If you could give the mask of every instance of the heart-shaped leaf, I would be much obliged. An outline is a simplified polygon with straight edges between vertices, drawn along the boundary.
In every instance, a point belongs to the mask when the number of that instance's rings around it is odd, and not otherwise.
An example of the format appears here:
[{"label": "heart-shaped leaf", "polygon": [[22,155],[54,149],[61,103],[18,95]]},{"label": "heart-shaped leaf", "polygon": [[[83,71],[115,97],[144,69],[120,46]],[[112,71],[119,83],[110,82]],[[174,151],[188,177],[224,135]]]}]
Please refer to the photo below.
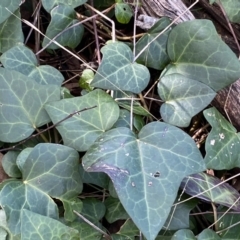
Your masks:
[{"label": "heart-shaped leaf", "polygon": [[236,211],[240,211],[240,204],[238,200],[240,197],[240,195],[236,189],[235,189],[227,183],[222,183],[220,179],[210,175],[203,173],[197,173],[185,178],[184,179],[181,184],[181,187],[188,195],[195,196],[197,195],[197,197],[204,200],[205,201],[212,202],[225,206],[230,207]]},{"label": "heart-shaped leaf", "polygon": [[0,23],[4,22],[5,20],[11,16],[12,16],[12,12],[14,12],[18,9],[22,2],[22,0],[1,0],[0,11]]},{"label": "heart-shaped leaf", "polygon": [[208,20],[192,20],[194,21],[189,21],[179,24],[173,29],[169,35],[167,50],[170,58],[173,63],[169,66],[168,73],[179,73],[197,81],[204,83],[216,91],[217,91],[229,85],[238,79],[240,75],[240,63],[238,59],[228,46],[223,42],[216,31],[212,22]]},{"label": "heart-shaped leaf", "polygon": [[[167,42],[170,31],[166,31],[157,38],[156,37],[161,31],[171,23],[169,19],[167,18],[162,18],[141,38],[140,38],[136,45],[136,54],[137,56],[140,51],[147,46],[148,46],[139,57],[138,56],[137,62],[144,64],[145,66],[153,68],[158,70],[162,70],[170,61],[170,60],[167,53]],[[155,39],[154,41],[152,40]]]},{"label": "heart-shaped leaf", "polygon": [[115,6],[115,14],[116,18],[118,21],[119,22],[123,24],[128,24],[131,19],[133,15],[132,8],[128,5],[130,4],[124,3],[116,3]]},{"label": "heart-shaped leaf", "polygon": [[110,42],[100,50],[103,54],[103,59],[93,80],[91,83],[92,86],[97,87],[104,89],[118,90],[127,91],[135,93],[139,93],[146,88],[150,79],[150,75],[148,69],[144,66],[133,62],[133,54],[130,48],[125,44],[121,42]]},{"label": "heart-shaped leaf", "polygon": [[56,85],[61,86],[62,83],[64,79],[63,75],[56,69],[52,67],[47,65],[45,66],[38,66],[37,58],[33,52],[22,44],[18,44],[18,45],[10,49],[3,54],[1,55],[0,60],[4,67],[10,70],[14,70],[20,72],[25,75],[30,77],[33,79],[38,83],[43,85],[52,84]]},{"label": "heart-shaped leaf", "polygon": [[58,219],[58,211],[57,206],[51,198],[52,197],[60,199],[71,199],[79,194],[82,189],[82,184],[78,169],[79,161],[78,153],[73,149],[68,147],[56,144],[39,144],[34,147],[28,156],[23,165],[22,171],[23,181],[13,181],[6,184],[0,193],[0,204],[6,213],[10,230],[15,234],[20,233],[21,222],[20,221],[20,214],[22,209],[28,209],[36,213],[53,218]]},{"label": "heart-shaped leaf", "polygon": [[207,168],[219,170],[226,169],[231,169],[235,167],[240,167],[240,157],[239,153],[240,143],[240,133],[237,133],[235,128],[220,114],[216,108],[210,108],[203,112],[205,117],[212,127],[211,131],[207,138],[205,146],[206,152],[205,160]]},{"label": "heart-shaped leaf", "polygon": [[240,4],[239,0],[222,0],[220,1],[222,5],[225,10],[228,17],[230,21],[236,23],[240,23]]},{"label": "heart-shaped leaf", "polygon": [[[74,10],[74,8],[67,5],[61,5],[63,4],[56,6],[51,12],[51,21],[47,29],[46,34],[47,38],[45,36],[42,44],[44,48],[50,41],[49,38],[52,39],[58,35],[59,33],[60,35],[54,40],[56,41],[60,44],[64,46],[67,46],[71,48],[75,48],[80,42],[82,38],[84,30],[83,25],[79,24],[65,31],[63,30],[79,22],[76,18],[76,13]],[[46,48],[53,49],[57,49],[60,47],[53,43],[52,43]]]},{"label": "heart-shaped leaf", "polygon": [[[0,52],[3,53],[9,49],[17,44],[17,43],[25,41],[24,40],[24,38],[22,30],[22,26],[20,18],[21,18],[20,14],[20,10],[18,9],[17,11],[2,23],[0,25]],[[5,2],[10,2],[9,0],[5,0]],[[11,0],[11,2],[16,2],[15,0]],[[5,12],[9,12],[5,9],[4,10]],[[0,10],[1,12],[1,8]],[[1,17],[1,13],[0,15]]]},{"label": "heart-shaped leaf", "polygon": [[63,239],[74,240],[79,239],[79,233],[77,230],[68,227],[59,221],[56,220],[33,212],[25,209],[22,210],[21,219],[22,224],[21,231],[21,239],[43,239],[43,236],[45,236],[45,239]]},{"label": "heart-shaped leaf", "polygon": [[46,0],[42,0],[42,4],[46,11],[50,12],[53,8],[53,7],[57,6],[61,4],[66,4],[73,9],[87,2],[87,0],[68,0],[67,2],[64,0],[50,0],[52,1]]},{"label": "heart-shaped leaf", "polygon": [[33,80],[18,72],[0,68],[0,109],[1,107],[0,116],[0,140],[4,142],[17,142],[22,140],[26,138],[32,134],[37,128],[51,121],[46,111],[43,107],[44,104],[51,101],[55,101],[60,99],[60,89],[58,86],[50,85],[46,86],[40,85]]},{"label": "heart-shaped leaf", "polygon": [[167,123],[181,127],[186,127],[190,124],[191,118],[207,106],[212,101],[216,94],[211,88],[204,84],[179,74],[170,74],[162,77],[158,85],[158,91],[160,98],[166,102],[161,105],[160,111],[162,119]]},{"label": "heart-shaped leaf", "polygon": [[72,147],[79,151],[86,151],[94,142],[98,136],[107,130],[110,129],[117,120],[119,116],[119,107],[115,102],[108,94],[101,90],[95,90],[81,97],[70,98],[59,101],[53,102],[46,104],[46,109],[48,113],[51,118],[53,123],[55,123],[65,118],[76,111],[82,110],[82,109],[96,106],[97,107],[83,112],[77,115],[77,114],[66,120],[56,126],[62,137],[65,145]]},{"label": "heart-shaped leaf", "polygon": [[124,207],[132,219],[148,240],[154,240],[156,236],[165,223],[173,203],[176,197],[181,180],[186,176],[204,170],[205,166],[200,153],[194,142],[189,136],[179,129],[166,123],[154,122],[143,127],[139,134],[138,138],[127,128],[119,128],[113,129],[101,135],[90,148],[83,158],[83,164],[86,171],[90,171],[97,172],[102,171],[109,175],[113,182],[118,195]]}]

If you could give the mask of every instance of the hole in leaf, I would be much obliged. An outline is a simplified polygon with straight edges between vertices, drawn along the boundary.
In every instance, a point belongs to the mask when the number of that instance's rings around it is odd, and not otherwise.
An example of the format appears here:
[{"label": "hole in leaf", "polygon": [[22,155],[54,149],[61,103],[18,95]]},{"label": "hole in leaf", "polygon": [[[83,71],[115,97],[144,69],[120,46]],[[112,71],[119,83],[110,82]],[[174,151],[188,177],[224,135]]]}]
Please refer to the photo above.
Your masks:
[{"label": "hole in leaf", "polygon": [[160,172],[158,170],[154,175],[155,179],[156,178],[160,177]]}]

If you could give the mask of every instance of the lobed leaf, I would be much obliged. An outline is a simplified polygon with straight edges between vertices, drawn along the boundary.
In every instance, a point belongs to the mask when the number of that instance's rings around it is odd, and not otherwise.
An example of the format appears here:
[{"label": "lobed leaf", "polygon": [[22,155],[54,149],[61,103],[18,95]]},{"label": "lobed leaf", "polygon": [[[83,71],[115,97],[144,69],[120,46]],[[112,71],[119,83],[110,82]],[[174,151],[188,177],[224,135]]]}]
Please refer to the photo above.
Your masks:
[{"label": "lobed leaf", "polygon": [[22,239],[62,239],[75,240],[79,240],[79,233],[76,229],[70,228],[58,221],[49,217],[44,216],[25,209],[22,210],[21,219],[22,225],[21,229],[22,235]]},{"label": "lobed leaf", "polygon": [[92,86],[104,89],[118,90],[127,91],[135,93],[139,93],[146,88],[150,79],[150,75],[148,69],[144,66],[133,62],[133,54],[130,48],[125,44],[121,42],[110,42],[101,49],[103,56],[102,63],[101,63],[93,80],[91,83]]},{"label": "lobed leaf", "polygon": [[174,27],[169,36],[167,50],[170,58],[173,63],[168,67],[168,73],[179,73],[197,81],[204,83],[215,91],[218,91],[236,81],[240,75],[240,63],[237,57],[225,43],[221,39],[216,31],[212,22],[208,20],[194,20],[181,23]]},{"label": "lobed leaf", "polygon": [[93,144],[97,137],[107,130],[110,129],[117,120],[119,116],[119,108],[113,99],[106,93],[101,90],[95,90],[81,97],[70,98],[59,101],[48,103],[45,107],[53,123],[56,123],[61,120],[65,118],[76,111],[83,110],[83,109],[96,106],[95,108],[82,112],[71,117],[56,126],[62,137],[65,145],[72,147],[79,151],[85,151]]},{"label": "lobed leaf", "polygon": [[212,101],[216,94],[212,89],[205,84],[186,77],[182,75],[178,74],[168,74],[170,75],[163,76],[158,84],[158,93],[161,98],[165,103],[161,105],[160,111],[162,119],[167,123],[181,127],[185,127],[189,126],[192,117],[198,113],[206,107]]},{"label": "lobed leaf", "polygon": [[217,109],[213,107],[204,111],[203,113],[205,117],[209,123],[212,127],[211,131],[208,135],[205,146],[206,152],[205,161],[208,168],[219,170],[226,169],[231,169],[235,167],[240,167],[240,157],[239,153],[240,141],[240,133],[237,133],[236,129],[219,113]]},{"label": "lobed leaf", "polygon": [[79,22],[76,18],[76,13],[74,10],[74,8],[68,5],[63,5],[61,4],[52,9],[51,14],[51,21],[46,31],[46,37],[44,37],[42,45],[44,48],[47,44],[51,44],[47,47],[49,49],[57,49],[60,47],[53,43],[49,43],[51,42],[50,41],[49,39],[53,39],[55,37],[59,34],[61,34],[54,40],[56,41],[60,44],[64,46],[67,46],[71,48],[75,48],[80,42],[83,36],[84,29],[82,25],[81,24],[77,24],[76,26],[69,28],[71,29],[65,30],[65,29]]},{"label": "lobed leaf", "polygon": [[170,30],[166,31],[158,37],[157,37],[161,31],[171,23],[169,19],[164,17],[159,20],[144,36],[140,38],[136,44],[136,55],[138,55],[143,48],[147,47],[139,57],[138,56],[137,62],[149,67],[159,70],[162,70],[170,61],[170,60],[167,53],[167,42],[170,31]]},{"label": "lobed leaf", "polygon": [[60,87],[52,85],[46,86],[40,85],[33,80],[18,72],[12,70],[12,71],[2,68],[0,68],[0,106],[1,110],[0,115],[0,140],[4,142],[17,142],[22,140],[30,136],[37,128],[42,126],[51,121],[46,111],[43,107],[45,103],[52,101],[60,100]]},{"label": "lobed leaf", "polygon": [[95,172],[104,172],[108,174],[113,182],[119,198],[126,210],[137,226],[143,233],[148,240],[153,240],[164,225],[177,194],[178,188],[182,179],[186,176],[204,170],[205,167],[201,155],[194,142],[189,136],[179,129],[168,124],[157,122],[153,122],[143,127],[139,134],[138,138],[127,128],[119,128],[113,129],[101,135],[89,149],[83,158],[83,166],[86,171]]}]

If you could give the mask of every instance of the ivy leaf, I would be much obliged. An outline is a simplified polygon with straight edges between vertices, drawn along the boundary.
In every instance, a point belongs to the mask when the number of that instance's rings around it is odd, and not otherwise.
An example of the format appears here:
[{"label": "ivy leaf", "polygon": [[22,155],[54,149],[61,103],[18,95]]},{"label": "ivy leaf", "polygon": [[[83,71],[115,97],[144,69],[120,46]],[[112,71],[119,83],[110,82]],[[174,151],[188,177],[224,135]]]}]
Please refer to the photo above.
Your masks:
[{"label": "ivy leaf", "polygon": [[[71,199],[79,194],[82,189],[82,183],[78,172],[79,158],[78,154],[75,150],[68,147],[56,144],[39,144],[34,147],[28,156],[23,165],[22,171],[23,181],[13,181],[6,184],[0,192],[0,203],[7,216],[9,229],[15,234],[20,233],[21,222],[19,221],[22,208],[28,209],[36,213],[53,218],[58,219],[58,209],[51,197],[62,199]],[[12,202],[8,200],[12,198]]]},{"label": "ivy leaf", "polygon": [[165,103],[161,105],[160,111],[162,119],[167,123],[181,127],[185,127],[189,126],[192,117],[208,106],[215,96],[216,94],[211,88],[204,84],[198,81],[191,79],[179,74],[168,74],[170,75],[163,76],[158,84],[158,93],[161,98]]},{"label": "ivy leaf", "polygon": [[[24,38],[22,30],[22,24],[20,19],[21,17],[19,8],[15,13],[6,19],[5,22],[1,23],[0,26],[0,52],[3,53],[9,49],[17,44],[17,43],[25,41],[24,40]],[[6,2],[17,2],[14,0],[11,1],[7,0],[3,0]],[[4,11],[4,12],[8,12],[5,8]],[[1,5],[0,7],[0,12],[1,10]],[[1,18],[1,13],[0,16]]]},{"label": "ivy leaf", "polygon": [[31,79],[20,73],[15,71],[10,71],[4,68],[0,68],[0,109],[1,107],[0,116],[0,140],[4,142],[17,142],[22,140],[30,136],[38,127],[42,126],[51,121],[47,113],[43,107],[44,104],[50,101],[55,101],[60,99],[60,89],[58,86],[50,85],[46,86],[40,85]]},{"label": "ivy leaf", "polygon": [[13,178],[17,178],[21,177],[21,173],[16,163],[17,157],[19,155],[20,151],[9,151],[3,156],[2,161],[2,165],[4,170],[7,174],[9,176]]},{"label": "ivy leaf", "polygon": [[170,58],[173,63],[168,67],[168,73],[179,73],[197,81],[204,83],[217,92],[221,89],[229,85],[238,79],[240,75],[240,63],[238,59],[228,46],[223,42],[216,31],[212,22],[208,20],[192,20],[194,21],[189,21],[179,24],[173,29],[169,35],[167,50]]},{"label": "ivy leaf", "polygon": [[110,223],[112,223],[118,220],[124,220],[129,218],[129,215],[127,214],[120,201],[118,198],[108,197],[104,203],[105,203],[107,210],[105,216],[106,220]]},{"label": "ivy leaf", "polygon": [[21,231],[21,238],[24,239],[33,239],[33,235],[35,239],[42,239],[44,235],[47,239],[64,239],[75,240],[79,239],[79,233],[76,229],[70,228],[58,221],[49,217],[44,216],[25,209],[22,210],[21,219],[22,224]]},{"label": "ivy leaf", "polygon": [[68,199],[61,199],[62,202],[64,207],[64,218],[66,221],[73,222],[77,217],[77,216],[73,211],[81,212],[82,208],[82,204],[81,200],[75,197],[76,198]]},{"label": "ivy leaf", "polygon": [[[227,183],[222,183],[219,178],[203,173],[198,173],[190,176],[184,179],[181,184],[181,188],[188,194],[191,196],[199,195],[197,197],[204,200],[204,201],[211,202],[225,206],[230,207],[237,211],[240,211],[240,205],[239,201],[236,200],[240,198],[240,195],[237,190],[232,187]],[[203,193],[200,195],[198,194]]]},{"label": "ivy leaf", "polygon": [[22,0],[1,0],[0,11],[0,24],[4,22],[7,19],[12,16],[12,12],[14,12],[18,9],[22,2]]},{"label": "ivy leaf", "polygon": [[[58,219],[58,211],[57,206],[54,202],[49,196],[35,188],[30,186],[26,187],[21,181],[16,181],[16,180],[8,183],[4,186],[0,193],[0,203],[2,208],[5,212],[7,217],[8,226],[11,232],[15,235],[20,234],[21,230],[21,224],[20,220],[21,210],[24,208],[33,211],[42,215],[48,216],[52,218]],[[8,200],[11,199],[11,201]]]},{"label": "ivy leaf", "polygon": [[97,222],[104,217],[106,210],[106,208],[103,202],[100,201],[95,198],[87,198],[89,199],[84,199],[82,200],[83,206],[81,213],[84,216],[92,222],[95,223]]},{"label": "ivy leaf", "polygon": [[[50,12],[53,8],[53,7],[57,6],[61,4],[66,4],[66,1],[64,0],[50,0],[52,1],[46,0],[42,0],[42,4],[46,11]],[[68,0],[67,3],[67,5],[73,9],[87,2],[87,0]]]},{"label": "ivy leaf", "polygon": [[220,0],[221,3],[230,21],[236,23],[240,23],[240,4],[239,0]]},{"label": "ivy leaf", "polygon": [[146,88],[150,79],[150,75],[148,69],[144,66],[133,62],[133,54],[130,48],[125,44],[121,42],[110,42],[100,50],[103,54],[103,59],[91,84],[94,87],[98,87],[104,89],[118,90],[127,91],[135,93],[139,93]]},{"label": "ivy leaf", "polygon": [[185,229],[190,228],[189,218],[190,212],[197,204],[198,201],[196,199],[192,199],[192,200],[187,201],[172,207],[171,211],[164,225],[164,229],[169,230],[174,230]]},{"label": "ivy leaf", "polygon": [[4,67],[10,70],[14,70],[32,78],[33,79],[38,83],[43,85],[52,84],[56,85],[61,86],[62,83],[64,79],[63,75],[56,69],[48,65],[38,66],[38,62],[36,57],[34,53],[28,48],[26,47],[22,44],[18,44],[1,55],[0,60]]},{"label": "ivy leaf", "polygon": [[119,23],[125,24],[129,23],[129,22],[131,19],[133,15],[133,13],[131,7],[130,8],[129,4],[123,3],[116,3],[115,6],[115,14],[116,18]]},{"label": "ivy leaf", "polygon": [[[220,238],[217,233],[216,234],[213,230],[209,229],[204,229],[198,236],[197,240],[220,240],[225,238]],[[228,227],[230,225],[229,223]]]},{"label": "ivy leaf", "polygon": [[206,150],[205,163],[206,161],[207,168],[218,170],[227,169],[231,169],[235,167],[240,167],[240,158],[239,154],[240,140],[240,133],[237,133],[236,129],[219,113],[217,109],[213,107],[213,108],[208,109],[203,112],[205,117],[209,123],[212,127],[211,131],[207,138],[205,146]]},{"label": "ivy leaf", "polygon": [[78,115],[76,114],[70,118],[64,121],[56,126],[62,137],[65,145],[72,147],[79,151],[86,151],[94,142],[98,136],[107,130],[110,129],[117,120],[119,116],[119,107],[115,102],[108,94],[101,90],[95,90],[81,97],[70,98],[59,101],[53,102],[46,104],[46,109],[48,113],[51,118],[53,123],[55,123],[65,118],[76,111],[95,106],[97,107],[83,112]]},{"label": "ivy leaf", "polygon": [[119,198],[122,204],[136,225],[143,233],[148,240],[154,240],[160,230],[163,226],[167,218],[177,194],[178,189],[181,181],[185,176],[204,170],[205,166],[200,153],[194,142],[189,136],[179,129],[166,123],[154,122],[143,127],[137,139],[135,134],[127,128],[119,128],[113,129],[101,135],[89,149],[83,158],[83,166],[86,171],[95,172],[104,172],[108,174],[113,182]]},{"label": "ivy leaf", "polygon": [[[73,27],[68,30],[67,30],[62,33],[61,32],[65,29],[79,22],[76,18],[76,13],[73,8],[67,5],[61,5],[63,4],[56,6],[51,12],[51,21],[47,29],[46,34],[47,37],[44,37],[42,44],[44,48],[50,41],[49,38],[52,39],[58,34],[61,33],[59,37],[56,38],[55,41],[64,46],[67,46],[71,48],[75,48],[80,42],[82,38],[84,30],[82,24]],[[53,43],[52,43],[46,48],[51,49],[57,49],[60,47]]]},{"label": "ivy leaf", "polygon": [[[240,215],[235,212],[230,213],[229,211],[227,214],[225,214],[226,208],[223,208],[218,210],[222,213],[218,213],[218,220],[221,216],[221,220],[219,225],[217,229],[221,231],[221,236],[223,240],[225,239],[230,240],[240,239],[239,225],[240,219]],[[223,215],[224,213],[224,217]],[[230,226],[232,227],[229,227]]]},{"label": "ivy leaf", "polygon": [[192,231],[188,229],[182,229],[180,230],[179,230],[175,233],[171,239],[172,240],[197,240],[194,235]]},{"label": "ivy leaf", "polygon": [[134,237],[139,235],[139,230],[136,226],[131,219],[126,220],[125,222],[117,233],[117,235],[119,235],[123,237],[126,237],[122,239],[134,239],[136,238]]},{"label": "ivy leaf", "polygon": [[[142,49],[146,46],[148,46],[139,57],[138,56],[137,62],[149,67],[159,70],[162,70],[170,61],[170,60],[167,53],[167,44],[168,36],[170,32],[170,30],[166,31],[157,38],[156,37],[164,28],[168,26],[171,22],[168,18],[163,17],[142,37],[140,38],[136,44],[136,55],[138,55]],[[156,39],[153,41],[151,40]]]}]

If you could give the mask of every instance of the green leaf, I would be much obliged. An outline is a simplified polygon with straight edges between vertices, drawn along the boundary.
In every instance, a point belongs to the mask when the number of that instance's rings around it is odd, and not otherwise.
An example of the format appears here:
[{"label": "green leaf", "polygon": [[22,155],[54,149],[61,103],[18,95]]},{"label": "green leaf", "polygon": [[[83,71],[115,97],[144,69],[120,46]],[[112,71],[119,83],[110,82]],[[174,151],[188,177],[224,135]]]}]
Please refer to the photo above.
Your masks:
[{"label": "green leaf", "polygon": [[221,239],[213,230],[209,229],[206,229],[204,230],[198,235],[197,240],[221,240]]},{"label": "green leaf", "polygon": [[58,219],[58,214],[57,207],[53,200],[49,196],[60,199],[71,199],[77,196],[82,190],[82,183],[78,172],[79,156],[75,150],[68,147],[56,144],[38,144],[30,153],[24,163],[22,169],[23,181],[14,181],[10,182],[4,186],[0,193],[0,202],[2,207],[6,213],[9,227],[14,234],[20,233],[20,228],[21,222],[19,222],[20,213],[23,208],[28,209],[36,213]]},{"label": "green leaf", "polygon": [[[159,20],[144,36],[139,39],[136,45],[136,55],[138,55],[142,49],[148,46],[138,58],[137,61],[138,62],[148,67],[150,67],[158,70],[162,70],[170,61],[170,60],[167,53],[167,44],[168,36],[170,32],[170,30],[166,31],[158,37],[157,36],[164,28],[168,26],[171,22],[169,19],[164,17]],[[152,40],[155,39],[154,41]]]},{"label": "green leaf", "polygon": [[19,155],[20,151],[9,151],[3,156],[2,160],[2,164],[3,168],[7,175],[13,178],[17,178],[21,177],[21,173],[16,163],[17,157]]},{"label": "green leaf", "polygon": [[95,223],[97,222],[104,217],[106,210],[106,208],[103,202],[100,201],[95,198],[88,198],[82,200],[83,206],[81,213],[81,214],[92,222]]},{"label": "green leaf", "polygon": [[162,119],[167,123],[181,127],[185,127],[189,126],[192,117],[208,106],[215,96],[216,94],[211,88],[204,84],[198,81],[191,79],[179,74],[170,74],[162,77],[158,85],[158,93],[159,95],[165,103],[161,105],[160,111]]},{"label": "green leaf", "polygon": [[95,229],[87,223],[83,222],[76,221],[71,223],[68,226],[73,228],[79,231],[79,236],[78,240],[102,240],[102,233]]},{"label": "green leaf", "polygon": [[8,227],[14,235],[21,233],[21,224],[20,217],[22,208],[28,209],[37,213],[53,218],[58,219],[58,211],[57,206],[54,202],[49,196],[42,192],[37,188],[29,186],[24,186],[26,185],[19,181],[12,181],[4,186],[0,193],[0,203],[2,208],[5,212],[7,217]]},{"label": "green leaf", "polygon": [[221,3],[230,21],[236,23],[240,23],[240,4],[239,0],[220,0]]},{"label": "green leaf", "polygon": [[101,135],[90,148],[83,158],[84,170],[92,172],[104,172],[108,174],[112,180],[121,202],[124,207],[136,225],[143,233],[148,240],[153,240],[164,225],[177,194],[178,188],[182,179],[186,176],[204,170],[205,166],[200,153],[194,142],[189,136],[179,129],[166,123],[154,122],[143,127],[137,139],[134,133],[127,128],[119,128],[113,129]]},{"label": "green leaf", "polygon": [[129,216],[123,207],[119,199],[111,197],[108,197],[104,203],[105,203],[107,211],[105,216],[106,220],[110,223],[112,223],[118,220],[124,220],[129,218]]},{"label": "green leaf", "polygon": [[[1,88],[1,94],[0,98],[2,111],[0,116],[1,120],[0,128],[1,134],[1,140],[7,142],[14,142],[22,140],[31,135],[31,134],[36,128],[45,124],[50,121],[50,120],[46,112],[43,108],[43,104],[48,101],[57,100],[60,98],[60,88],[53,86],[42,86],[34,82],[34,81],[19,73],[14,71],[9,71],[0,67],[0,76],[1,80],[0,84]],[[11,96],[11,100],[10,102],[9,96]]]},{"label": "green leaf", "polygon": [[52,1],[46,0],[42,0],[42,4],[46,11],[50,12],[53,8],[61,4],[66,4],[73,9],[74,8],[75,8],[87,2],[87,0],[68,0],[67,2],[64,0],[50,0]]},{"label": "green leaf", "polygon": [[[22,17],[20,15],[20,11],[19,9],[14,13],[15,15],[16,16],[12,15],[4,22],[0,24],[0,52],[3,53],[9,49],[17,44],[17,43],[25,41],[24,40],[24,38],[22,30],[22,24],[20,19],[18,19]],[[6,2],[16,2],[16,0],[10,0],[12,1],[6,0],[3,1]],[[5,9],[4,10],[5,12],[9,12]],[[0,12],[1,10],[1,5],[0,7]],[[0,13],[0,17],[1,19],[1,15]]]},{"label": "green leaf", "polygon": [[85,69],[82,74],[79,81],[79,86],[83,89],[84,89],[89,92],[90,91],[94,90],[93,89],[90,84],[94,77],[94,72],[90,69]]},{"label": "green leaf", "polygon": [[80,199],[76,198],[71,198],[73,199],[61,199],[62,202],[64,207],[64,217],[66,221],[73,222],[77,217],[77,216],[73,211],[81,212],[82,208],[82,204],[83,205]]},{"label": "green leaf", "polygon": [[33,212],[25,209],[23,209],[22,212],[21,216],[22,228],[21,226],[22,239],[46,239],[51,240],[58,239],[79,240],[79,233],[76,229],[70,228],[58,221],[50,218]]},{"label": "green leaf", "polygon": [[178,230],[173,236],[171,239],[172,240],[197,240],[195,236],[194,235],[191,230],[185,229],[181,229],[183,230]]},{"label": "green leaf", "polygon": [[[221,216],[221,220],[219,222],[218,226],[218,230],[221,231],[220,235],[223,240],[233,240],[240,239],[240,233],[239,229],[240,215],[237,213],[236,212],[230,213],[225,214],[225,211],[229,209],[223,208],[225,209],[220,209],[220,212],[222,213],[218,213],[218,220]],[[224,217],[223,215],[224,213]]]},{"label": "green leaf", "polygon": [[1,0],[0,11],[0,23],[2,23],[7,19],[12,16],[12,12],[14,12],[18,9],[22,2],[22,0]]},{"label": "green leaf", "polygon": [[[49,38],[52,39],[61,32],[60,36],[55,39],[58,43],[64,46],[67,46],[71,48],[75,48],[80,42],[83,36],[84,29],[82,25],[83,24],[79,24],[61,33],[63,30],[79,22],[76,18],[76,13],[73,8],[67,5],[58,5],[58,6],[54,8],[51,12],[51,21],[47,29],[46,34],[47,37],[44,37],[44,39],[42,45],[44,47],[50,42]],[[52,43],[46,48],[51,49],[57,49],[60,47],[53,43]]]},{"label": "green leaf", "polygon": [[198,195],[197,197],[204,200],[204,201],[211,202],[225,206],[230,207],[236,211],[240,211],[240,204],[238,200],[240,197],[240,195],[236,189],[235,189],[227,183],[222,183],[222,182],[219,178],[209,175],[205,173],[198,173],[190,176],[184,179],[181,184],[181,188],[188,194],[192,196]]},{"label": "green leaf", "polygon": [[26,186],[35,186],[42,191],[47,193],[51,196],[55,198],[59,198],[63,199],[67,196],[68,199],[74,197],[79,194],[82,190],[82,184],[78,169],[79,161],[79,156],[77,152],[73,149],[62,145],[54,144],[49,144],[38,144],[32,151],[29,155],[23,166],[23,181]]},{"label": "green leaf", "polygon": [[34,79],[37,83],[45,85],[46,84],[52,84],[56,85],[61,86],[62,83],[64,79],[63,75],[56,69],[48,65],[38,66],[38,62],[36,57],[34,53],[28,48],[26,47],[22,44],[18,44],[18,45],[10,49],[3,54],[0,58],[0,60],[4,67],[10,70],[14,70],[19,72]]},{"label": "green leaf", "polygon": [[120,230],[116,233],[122,236],[125,236],[125,239],[135,239],[134,237],[139,235],[139,230],[136,226],[131,219],[129,219],[121,226]]},{"label": "green leaf", "polygon": [[50,101],[55,101],[60,99],[60,87],[52,85],[46,86],[40,85],[31,79],[20,73],[15,71],[11,71],[0,67],[0,106],[1,110],[0,115],[0,140],[4,142],[17,142],[22,140],[30,136],[37,128],[42,126],[51,121],[46,111],[43,107],[44,104]]},{"label": "green leaf", "polygon": [[203,112],[205,117],[212,127],[211,131],[207,138],[205,146],[206,150],[205,162],[208,168],[219,170],[224,169],[231,169],[235,167],[240,167],[240,158],[239,154],[240,140],[240,133],[237,133],[235,128],[220,114],[216,108],[210,108]]},{"label": "green leaf", "polygon": [[89,184],[93,184],[102,188],[107,189],[108,187],[109,181],[109,177],[105,173],[99,172],[100,173],[94,172],[90,172],[92,173],[86,172],[83,168],[81,164],[79,167],[79,168],[80,173],[83,183]]},{"label": "green leaf", "polygon": [[229,85],[238,79],[240,75],[240,63],[238,59],[228,46],[223,42],[216,31],[212,22],[208,20],[194,20],[181,23],[176,26],[169,35],[167,50],[170,58],[173,63],[169,66],[168,73],[179,73],[197,81],[199,81],[207,85],[216,91],[217,91]]},{"label": "green leaf", "polygon": [[[119,118],[116,123],[115,123],[113,127],[115,128],[120,127],[126,127],[130,128],[131,124],[131,114],[128,110],[124,109],[120,109],[120,113]],[[132,118],[133,123],[132,123],[134,127],[135,127],[137,131],[141,131],[140,130],[145,124],[142,117],[137,115],[133,115]]]},{"label": "green leaf", "polygon": [[[189,218],[190,212],[197,204],[198,201],[196,199],[192,199],[172,207],[171,211],[164,225],[164,229],[169,230],[177,230],[190,228]],[[181,201],[183,200],[182,198]]]},{"label": "green leaf", "polygon": [[133,13],[131,7],[130,8],[129,4],[123,3],[116,3],[115,6],[115,14],[117,21],[123,24],[128,24],[131,19],[133,15]]},{"label": "green leaf", "polygon": [[21,172],[25,171],[24,170],[24,165],[26,161],[29,156],[30,153],[32,152],[33,148],[29,148],[27,147],[23,149],[17,157],[16,163]]},{"label": "green leaf", "polygon": [[63,139],[65,145],[72,147],[79,151],[85,151],[93,144],[97,137],[107,130],[110,129],[117,120],[119,116],[119,108],[115,102],[108,94],[101,90],[95,90],[81,97],[77,97],[69,99],[64,99],[60,101],[52,102],[46,105],[46,109],[48,113],[51,118],[53,123],[55,123],[65,118],[76,111],[78,111],[87,108],[96,106],[96,108],[90,109],[75,115],[59,124],[56,127],[60,133]]},{"label": "green leaf", "polygon": [[128,91],[135,93],[139,93],[146,88],[150,79],[150,75],[148,69],[144,66],[133,62],[133,54],[130,48],[125,44],[121,42],[110,42],[100,50],[103,54],[103,59],[91,84],[93,87],[97,87],[105,89],[117,90]]}]

